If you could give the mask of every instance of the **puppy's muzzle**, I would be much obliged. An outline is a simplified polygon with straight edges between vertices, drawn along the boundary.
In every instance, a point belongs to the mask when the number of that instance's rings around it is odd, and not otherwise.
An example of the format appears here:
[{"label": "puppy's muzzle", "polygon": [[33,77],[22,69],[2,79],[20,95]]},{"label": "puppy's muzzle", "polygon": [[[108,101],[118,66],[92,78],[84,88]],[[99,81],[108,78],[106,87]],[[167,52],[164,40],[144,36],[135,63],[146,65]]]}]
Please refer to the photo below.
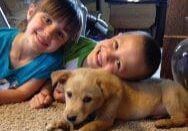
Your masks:
[{"label": "puppy's muzzle", "polygon": [[83,125],[92,121],[96,118],[96,113],[94,112],[95,113],[91,113],[85,120],[78,124],[76,124],[77,115],[76,117],[76,115],[72,115],[71,117],[71,115],[67,115],[66,117],[67,121],[73,124],[75,129],[78,129],[82,127]]},{"label": "puppy's muzzle", "polygon": [[72,116],[70,115],[71,116],[67,115],[67,120],[70,122],[74,124],[77,118],[77,116],[75,115]]}]

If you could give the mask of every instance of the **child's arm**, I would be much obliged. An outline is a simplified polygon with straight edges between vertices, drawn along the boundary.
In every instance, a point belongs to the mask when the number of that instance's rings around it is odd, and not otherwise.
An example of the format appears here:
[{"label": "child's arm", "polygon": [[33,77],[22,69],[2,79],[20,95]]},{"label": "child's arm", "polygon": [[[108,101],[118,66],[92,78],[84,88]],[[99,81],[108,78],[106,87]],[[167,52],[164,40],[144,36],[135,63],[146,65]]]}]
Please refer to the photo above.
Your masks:
[{"label": "child's arm", "polygon": [[5,90],[0,91],[0,104],[16,103],[24,101],[28,99],[33,96],[36,91],[38,91],[43,84],[44,84],[45,80],[40,80],[32,79],[30,80],[21,86],[15,89],[11,89]]},{"label": "child's arm", "polygon": [[30,101],[30,104],[31,108],[35,108],[36,109],[46,107],[50,105],[53,101],[52,94],[52,90],[50,81],[47,81],[38,94],[37,94],[33,97],[32,98]]}]

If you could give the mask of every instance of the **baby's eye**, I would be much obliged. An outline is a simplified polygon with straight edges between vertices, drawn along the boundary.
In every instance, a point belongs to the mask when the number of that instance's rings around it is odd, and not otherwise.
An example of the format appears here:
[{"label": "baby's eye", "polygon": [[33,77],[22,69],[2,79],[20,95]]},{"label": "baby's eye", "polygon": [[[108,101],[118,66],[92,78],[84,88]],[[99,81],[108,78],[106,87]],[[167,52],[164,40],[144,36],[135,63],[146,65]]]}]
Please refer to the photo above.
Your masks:
[{"label": "baby's eye", "polygon": [[120,69],[121,65],[121,63],[119,59],[118,58],[115,62],[115,65],[118,70]]},{"label": "baby's eye", "polygon": [[52,23],[52,21],[48,16],[44,16],[43,18],[43,22],[46,24],[48,24],[48,25]]},{"label": "baby's eye", "polygon": [[113,45],[115,50],[117,50],[119,47],[119,43],[116,41],[114,41],[114,45]]}]

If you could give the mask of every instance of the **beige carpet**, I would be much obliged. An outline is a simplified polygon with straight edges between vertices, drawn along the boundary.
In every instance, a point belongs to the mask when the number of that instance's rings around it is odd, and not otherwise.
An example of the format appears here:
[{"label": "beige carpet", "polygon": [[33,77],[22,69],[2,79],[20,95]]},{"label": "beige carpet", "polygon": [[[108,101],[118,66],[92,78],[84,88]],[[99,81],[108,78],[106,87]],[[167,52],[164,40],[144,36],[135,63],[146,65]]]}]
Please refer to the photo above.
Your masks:
[{"label": "beige carpet", "polygon": [[[26,101],[25,103],[6,105],[4,105],[0,106],[0,131],[45,131],[45,124],[54,120],[59,120],[62,116],[62,112],[64,108],[64,105],[55,103],[51,106],[48,108],[36,110],[30,108],[28,103]],[[155,128],[152,121],[136,121],[134,122],[116,122],[115,126],[113,127],[113,131],[154,131],[156,130]],[[170,129],[170,131],[188,131],[188,128],[177,128],[175,129]],[[168,131],[166,130],[157,130],[158,131]]]}]

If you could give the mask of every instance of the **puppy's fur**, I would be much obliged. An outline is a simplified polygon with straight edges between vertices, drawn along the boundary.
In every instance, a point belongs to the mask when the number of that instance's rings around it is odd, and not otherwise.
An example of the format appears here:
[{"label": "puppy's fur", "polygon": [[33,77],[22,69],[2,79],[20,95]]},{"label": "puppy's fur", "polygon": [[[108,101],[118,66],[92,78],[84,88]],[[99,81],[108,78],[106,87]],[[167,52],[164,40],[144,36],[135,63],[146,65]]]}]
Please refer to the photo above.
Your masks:
[{"label": "puppy's fur", "polygon": [[157,118],[162,117],[169,115],[170,119],[163,119],[155,121],[155,126],[158,128],[167,128],[184,126],[188,126],[188,94],[186,90],[179,84],[170,80],[149,79],[135,83],[127,82],[122,82],[119,78],[114,75],[102,70],[98,69],[78,69],[73,71],[57,71],[52,74],[52,84],[55,85],[58,83],[62,84],[65,91],[66,106],[64,112],[64,118],[62,121],[49,124],[47,128],[50,130],[61,127],[64,128],[66,122],[70,122],[74,125],[82,123],[89,115],[95,112],[96,116],[95,120],[91,121],[80,128],[79,131],[102,131],[106,130],[113,125],[114,119],[131,120],[136,120],[144,118],[153,116]]}]

